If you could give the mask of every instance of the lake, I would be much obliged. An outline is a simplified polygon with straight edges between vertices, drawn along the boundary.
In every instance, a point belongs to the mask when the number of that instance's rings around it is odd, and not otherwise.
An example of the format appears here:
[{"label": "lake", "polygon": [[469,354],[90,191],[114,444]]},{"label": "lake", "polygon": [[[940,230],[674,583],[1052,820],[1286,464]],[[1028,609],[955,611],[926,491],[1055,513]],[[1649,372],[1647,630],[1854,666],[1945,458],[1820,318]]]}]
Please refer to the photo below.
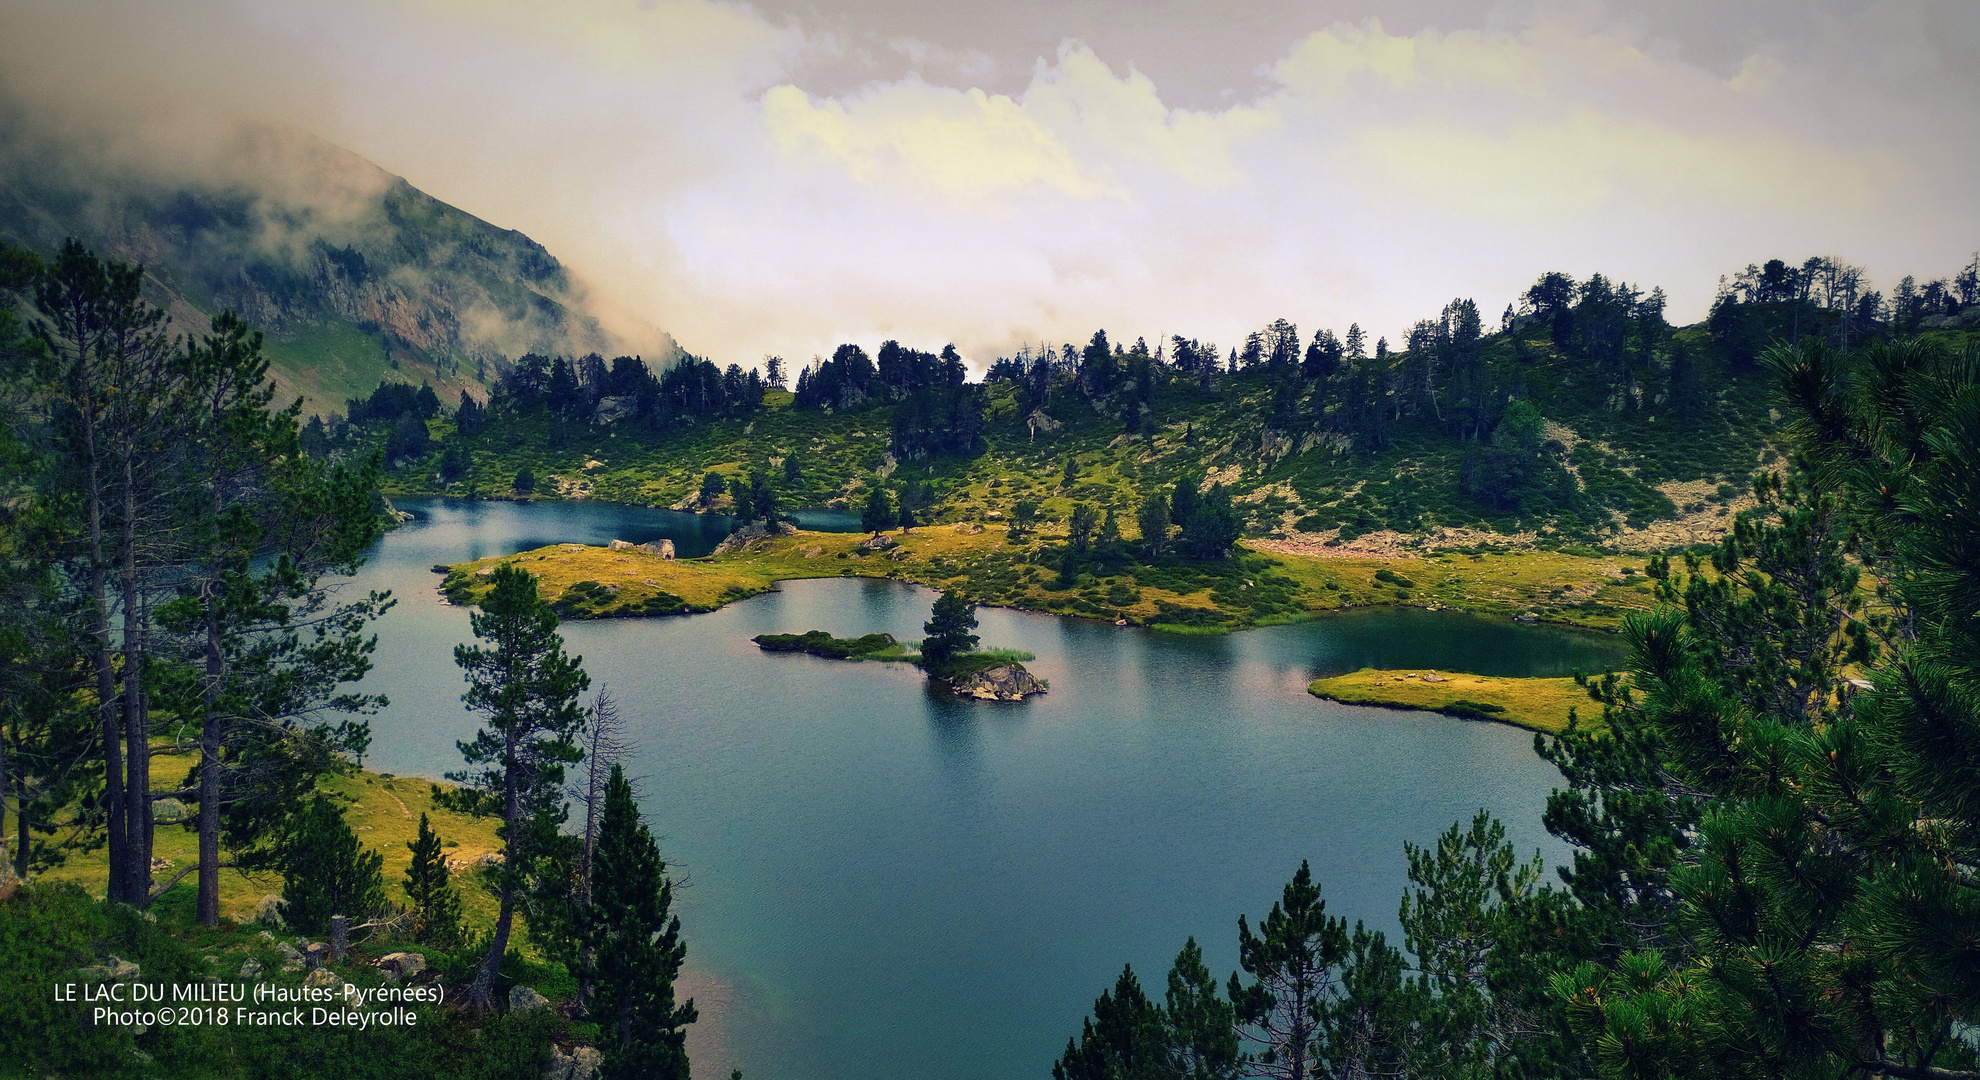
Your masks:
[{"label": "lake", "polygon": [[[1218,637],[1185,637],[991,608],[979,609],[983,644],[1030,649],[1052,692],[1017,705],[962,702],[931,694],[915,669],[759,652],[751,635],[814,629],[918,637],[935,593],[892,581],[829,579],[783,583],[780,590],[698,617],[565,623],[567,646],[615,696],[638,741],[628,771],[644,777],[643,806],[683,887],[677,905],[690,951],[685,985],[705,1006],[689,1044],[697,1076],[722,1077],[737,1066],[752,1080],[1044,1078],[1099,993],[1128,961],[1156,996],[1176,951],[1193,934],[1220,978],[1235,966],[1237,914],[1261,918],[1302,859],[1310,860],[1332,911],[1393,931],[1404,877],[1403,841],[1423,842],[1484,806],[1500,817],[1521,851],[1565,857],[1538,820],[1558,773],[1533,753],[1531,734],[1508,726],[1322,702],[1304,692],[1312,677],[1373,665],[1543,676],[1612,667],[1622,654],[1615,636],[1502,623],[1448,613],[1378,609]],[[378,626],[376,667],[364,686],[393,700],[374,720],[369,768],[435,777],[460,763],[454,743],[473,731],[451,649],[469,636],[467,612],[439,602],[432,566],[556,543],[673,538],[685,555],[706,552],[725,530],[707,517],[601,504],[403,501],[418,519],[384,537],[355,585],[395,590],[400,603]]]}]

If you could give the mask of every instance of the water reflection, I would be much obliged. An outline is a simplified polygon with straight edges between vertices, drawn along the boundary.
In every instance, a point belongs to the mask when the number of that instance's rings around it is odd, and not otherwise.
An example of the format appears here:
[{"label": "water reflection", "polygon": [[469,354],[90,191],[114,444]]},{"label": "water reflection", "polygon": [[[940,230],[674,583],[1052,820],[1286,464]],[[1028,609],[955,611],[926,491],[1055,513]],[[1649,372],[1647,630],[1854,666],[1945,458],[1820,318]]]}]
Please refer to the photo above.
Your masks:
[{"label": "water reflection", "polygon": [[[1613,639],[1420,612],[1367,612],[1220,637],[1183,637],[994,609],[979,612],[984,644],[1030,649],[1052,692],[1020,704],[985,705],[930,695],[919,673],[904,666],[763,654],[747,640],[756,633],[819,630],[919,637],[933,593],[888,581],[833,579],[801,582],[702,617],[566,624],[563,632],[596,680],[611,684],[641,744],[631,769],[648,777],[644,804],[675,866],[694,878],[680,901],[694,980],[720,994],[723,1013],[692,1038],[698,1071],[817,1079],[1040,1076],[1123,960],[1157,984],[1183,938],[1196,935],[1219,975],[1235,966],[1232,926],[1239,911],[1260,917],[1300,859],[1311,860],[1334,912],[1392,928],[1403,875],[1402,840],[1423,841],[1483,805],[1500,815],[1520,848],[1562,855],[1537,824],[1554,775],[1515,728],[1322,703],[1303,692],[1313,674],[1368,665],[1535,675],[1602,666],[1615,652]],[[469,635],[465,611],[438,602],[428,565],[559,541],[644,540],[664,526],[684,551],[707,523],[587,504],[414,504],[425,516],[386,538],[358,585],[395,588],[404,602],[381,626],[376,670],[366,686],[393,699],[374,724],[374,767],[431,776],[459,765],[453,742],[472,731],[450,649]]]}]

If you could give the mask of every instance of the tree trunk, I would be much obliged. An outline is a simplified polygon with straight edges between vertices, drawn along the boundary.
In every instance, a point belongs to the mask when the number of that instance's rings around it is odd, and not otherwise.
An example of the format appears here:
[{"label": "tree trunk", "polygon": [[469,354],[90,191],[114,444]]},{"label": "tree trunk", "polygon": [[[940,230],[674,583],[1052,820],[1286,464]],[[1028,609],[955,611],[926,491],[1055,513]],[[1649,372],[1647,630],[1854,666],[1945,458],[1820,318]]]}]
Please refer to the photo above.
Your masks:
[{"label": "tree trunk", "polygon": [[145,825],[149,817],[148,736],[144,703],[144,657],[143,610],[138,579],[136,541],[136,497],[133,468],[127,447],[122,467],[122,514],[119,531],[121,562],[119,585],[123,615],[122,637],[124,734],[127,753],[125,794],[127,901],[142,908],[149,906],[150,878],[150,837]]},{"label": "tree trunk", "polygon": [[204,715],[200,744],[201,755],[199,789],[197,917],[201,924],[211,928],[218,926],[219,846],[218,842],[222,771],[222,723],[220,715],[220,697],[225,668],[217,607],[219,586],[217,575],[210,566],[203,597],[206,630],[205,659]]},{"label": "tree trunk", "polygon": [[505,859],[498,917],[493,943],[470,990],[470,1003],[479,1010],[487,1010],[493,1004],[493,990],[511,930],[515,896],[515,879],[522,861],[518,857],[517,842],[521,835],[521,808],[516,771],[519,767],[515,735],[510,733],[505,735],[504,759],[504,819],[506,826]]},{"label": "tree trunk", "polygon": [[102,496],[91,402],[85,400],[81,409],[88,460],[86,500],[90,550],[89,588],[91,604],[89,632],[94,641],[93,659],[97,683],[99,721],[105,768],[105,785],[102,801],[106,814],[108,853],[107,899],[125,901],[129,879],[122,758],[119,727],[116,677],[112,660],[108,606],[107,564],[103,547]]}]

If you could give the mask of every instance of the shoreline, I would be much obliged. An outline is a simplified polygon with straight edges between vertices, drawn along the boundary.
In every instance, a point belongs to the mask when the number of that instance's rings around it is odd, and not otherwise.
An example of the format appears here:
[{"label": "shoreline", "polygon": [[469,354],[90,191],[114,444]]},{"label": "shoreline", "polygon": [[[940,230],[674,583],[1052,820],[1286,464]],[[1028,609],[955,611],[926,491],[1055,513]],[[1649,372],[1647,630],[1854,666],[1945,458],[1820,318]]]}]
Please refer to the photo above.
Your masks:
[{"label": "shoreline", "polygon": [[887,578],[962,593],[981,606],[1071,617],[1184,634],[1216,634],[1299,621],[1369,607],[1406,607],[1613,633],[1625,612],[1652,607],[1650,584],[1624,556],[1587,556],[1541,551],[1391,556],[1293,554],[1263,541],[1243,541],[1235,558],[1213,562],[1097,560],[1073,582],[1064,584],[1040,565],[1038,543],[1058,538],[1033,536],[1015,541],[973,522],[884,535],[879,547],[865,534],[805,530],[754,540],[723,554],[672,560],[639,549],[564,543],[435,567],[446,572],[439,589],[453,604],[473,604],[484,590],[479,583],[497,563],[517,562],[543,579],[545,595],[565,618],[587,619],[697,614],[768,591],[781,581],[839,577]]}]

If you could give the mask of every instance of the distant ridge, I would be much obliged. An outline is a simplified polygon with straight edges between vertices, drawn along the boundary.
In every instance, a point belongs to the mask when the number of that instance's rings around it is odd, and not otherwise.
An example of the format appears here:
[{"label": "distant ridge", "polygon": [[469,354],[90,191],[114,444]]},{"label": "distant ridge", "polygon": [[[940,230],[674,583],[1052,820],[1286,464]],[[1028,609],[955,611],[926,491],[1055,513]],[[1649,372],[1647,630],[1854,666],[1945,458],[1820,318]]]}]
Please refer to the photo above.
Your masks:
[{"label": "distant ridge", "polygon": [[175,331],[198,331],[213,312],[230,307],[267,332],[276,375],[286,395],[305,395],[309,411],[329,411],[385,380],[430,381],[446,397],[490,383],[514,357],[530,352],[570,355],[611,351],[614,344],[589,313],[562,264],[522,232],[499,228],[421,191],[356,154],[307,135],[266,129],[246,131],[220,151],[160,167],[36,133],[17,110],[0,109],[0,236],[48,254],[74,235],[102,255],[145,264],[156,301],[174,312]]}]

